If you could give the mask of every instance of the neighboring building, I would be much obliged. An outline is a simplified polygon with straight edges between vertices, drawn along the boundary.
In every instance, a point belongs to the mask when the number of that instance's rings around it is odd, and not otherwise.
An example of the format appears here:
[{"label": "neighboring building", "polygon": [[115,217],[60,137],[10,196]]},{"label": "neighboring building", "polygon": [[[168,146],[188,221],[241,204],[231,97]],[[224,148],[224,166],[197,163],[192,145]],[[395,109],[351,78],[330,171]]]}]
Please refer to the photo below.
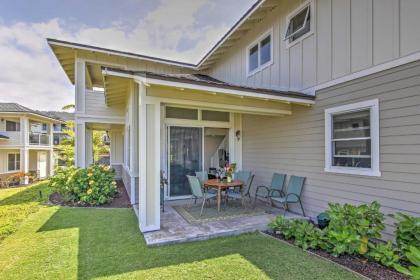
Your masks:
[{"label": "neighboring building", "polygon": [[15,103],[0,103],[0,178],[4,178],[20,172],[27,173],[32,173],[41,179],[45,178],[52,174],[54,166],[53,153],[53,124],[62,124],[61,120],[51,117],[41,112],[33,110]]},{"label": "neighboring building", "polygon": [[66,123],[64,122],[70,121],[74,121],[74,115],[73,113],[57,111],[42,111],[42,113],[47,115],[53,118],[58,119],[63,121],[63,123],[58,123],[53,125],[53,144],[56,145],[60,145],[61,141],[66,138],[68,138],[68,134],[65,132],[66,128]]},{"label": "neighboring building", "polygon": [[[259,0],[197,64],[192,64],[50,39],[49,44],[71,82],[75,85],[76,162],[81,168],[92,162],[91,151],[92,129],[108,130],[111,140],[111,163],[123,180],[133,204],[138,206],[139,223],[142,232],[160,229],[160,169],[168,174],[169,186],[164,193],[166,199],[186,198],[190,193],[184,176],[197,170],[214,168],[227,161],[236,162],[239,168],[252,171],[255,175],[255,185],[268,184],[274,172],[307,177],[303,197],[304,210],[313,217],[326,208],[328,202],[368,203],[375,200],[381,203],[385,213],[402,211],[416,216],[420,215],[420,35],[416,23],[420,1],[335,1],[329,0],[297,1]],[[392,222],[387,220],[386,234],[392,235]],[[94,91],[93,87],[103,87],[105,92]]]}]

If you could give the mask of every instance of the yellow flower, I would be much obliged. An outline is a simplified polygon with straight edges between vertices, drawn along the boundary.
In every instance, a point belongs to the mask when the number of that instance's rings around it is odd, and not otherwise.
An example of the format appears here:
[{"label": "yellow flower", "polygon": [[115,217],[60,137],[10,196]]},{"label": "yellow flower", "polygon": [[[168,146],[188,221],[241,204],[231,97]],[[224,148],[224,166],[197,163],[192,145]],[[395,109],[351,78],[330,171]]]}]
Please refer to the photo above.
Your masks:
[{"label": "yellow flower", "polygon": [[90,177],[94,175],[92,173],[88,173],[89,178]]},{"label": "yellow flower", "polygon": [[91,194],[92,193],[92,189],[88,189],[87,192],[87,194]]},{"label": "yellow flower", "polygon": [[112,185],[116,185],[116,182],[114,181],[113,180]]},{"label": "yellow flower", "polygon": [[108,171],[110,168],[110,166],[106,166],[105,165],[104,170]]},{"label": "yellow flower", "polygon": [[90,180],[89,183],[91,185],[93,185],[95,182],[92,180]]}]

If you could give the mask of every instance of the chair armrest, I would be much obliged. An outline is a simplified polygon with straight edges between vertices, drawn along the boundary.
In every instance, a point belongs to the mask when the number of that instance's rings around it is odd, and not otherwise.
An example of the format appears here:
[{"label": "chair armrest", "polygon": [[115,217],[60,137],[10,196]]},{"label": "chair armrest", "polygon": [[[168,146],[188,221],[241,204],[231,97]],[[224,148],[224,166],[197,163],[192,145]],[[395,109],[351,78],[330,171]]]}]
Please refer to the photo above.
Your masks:
[{"label": "chair armrest", "polygon": [[285,200],[287,203],[288,201],[289,196],[295,196],[298,200],[299,202],[300,200],[300,196],[294,193],[290,193],[286,195]]},{"label": "chair armrest", "polygon": [[[270,197],[283,197],[285,196],[283,191],[274,189],[272,189],[269,194]],[[274,193],[278,193],[280,195],[274,195]]]}]

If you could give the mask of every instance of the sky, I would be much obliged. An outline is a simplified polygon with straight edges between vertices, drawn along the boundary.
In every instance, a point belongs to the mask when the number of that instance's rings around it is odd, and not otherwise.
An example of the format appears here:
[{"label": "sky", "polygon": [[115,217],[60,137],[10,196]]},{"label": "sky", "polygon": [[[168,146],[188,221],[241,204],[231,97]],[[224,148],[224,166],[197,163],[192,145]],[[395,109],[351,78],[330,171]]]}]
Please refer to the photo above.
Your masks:
[{"label": "sky", "polygon": [[165,0],[74,0],[70,1],[56,0],[0,0],[0,73],[0,102],[14,102],[38,110],[59,110],[65,105],[74,103],[74,87],[69,81],[46,42],[46,38],[53,38],[108,48],[188,62],[195,63],[215,44],[256,0]]}]

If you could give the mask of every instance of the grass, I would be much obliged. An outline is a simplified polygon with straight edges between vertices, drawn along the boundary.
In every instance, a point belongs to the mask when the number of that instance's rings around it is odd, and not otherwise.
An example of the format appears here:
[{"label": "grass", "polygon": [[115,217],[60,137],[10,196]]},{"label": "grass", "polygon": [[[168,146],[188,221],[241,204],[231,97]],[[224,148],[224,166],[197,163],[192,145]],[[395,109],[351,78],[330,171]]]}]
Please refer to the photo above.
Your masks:
[{"label": "grass", "polygon": [[[3,189],[0,190],[0,241],[9,235],[16,231],[18,224],[30,214],[38,211],[41,206],[40,204],[45,201],[48,194],[47,182],[40,182],[31,186]],[[42,193],[43,197],[40,197],[40,190]]]},{"label": "grass", "polygon": [[[338,266],[289,245],[257,233],[161,247],[147,247],[138,229],[137,220],[131,209],[88,209],[51,206],[39,206],[38,211],[30,215],[21,223],[16,232],[9,236],[0,243],[0,271],[1,279],[338,279],[342,280],[358,279],[356,275]],[[19,193],[14,193],[12,201],[18,202]],[[24,204],[33,202],[25,198]],[[24,197],[28,197],[26,192],[22,190]]]}]

